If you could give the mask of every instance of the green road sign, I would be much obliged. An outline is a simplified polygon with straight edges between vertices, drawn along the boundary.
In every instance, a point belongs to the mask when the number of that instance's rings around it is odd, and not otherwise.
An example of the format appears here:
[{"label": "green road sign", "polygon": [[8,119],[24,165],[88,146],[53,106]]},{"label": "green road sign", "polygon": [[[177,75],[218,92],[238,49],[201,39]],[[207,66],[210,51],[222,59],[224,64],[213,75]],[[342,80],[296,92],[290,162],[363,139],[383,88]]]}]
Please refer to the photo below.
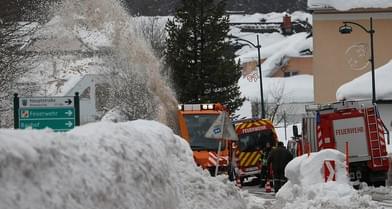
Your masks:
[{"label": "green road sign", "polygon": [[54,119],[54,118],[50,120],[46,119],[34,119],[20,120],[20,128],[23,129],[30,128],[35,129],[39,129],[50,128],[56,131],[66,131],[71,129],[75,127],[75,120],[73,119]]},{"label": "green road sign", "polygon": [[20,117],[20,120],[33,119],[40,119],[45,118],[43,119],[62,118],[73,118],[75,117],[75,113],[74,108],[47,108],[43,109],[41,108],[21,108],[19,113]]},{"label": "green road sign", "polygon": [[39,129],[50,128],[56,131],[65,131],[74,128],[75,124],[75,113],[74,108],[20,108],[19,111],[19,128],[23,129],[28,128]]},{"label": "green road sign", "polygon": [[39,129],[50,128],[56,131],[66,131],[72,129],[80,124],[80,118],[79,97],[77,92],[74,97],[23,97],[19,98],[15,93],[14,100],[14,112],[15,128],[26,129],[26,128]]}]

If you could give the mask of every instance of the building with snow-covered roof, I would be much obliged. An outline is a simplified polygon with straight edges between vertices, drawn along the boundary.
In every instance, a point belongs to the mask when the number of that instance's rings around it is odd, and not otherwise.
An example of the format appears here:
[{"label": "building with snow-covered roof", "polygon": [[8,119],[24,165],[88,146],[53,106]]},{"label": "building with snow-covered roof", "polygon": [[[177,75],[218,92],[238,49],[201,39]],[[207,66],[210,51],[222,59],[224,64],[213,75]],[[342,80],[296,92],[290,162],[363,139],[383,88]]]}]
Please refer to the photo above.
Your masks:
[{"label": "building with snow-covered roof", "polygon": [[[387,128],[392,131],[392,85],[390,85],[391,80],[392,76],[392,58],[388,63],[376,69],[375,72],[377,104],[382,119]],[[371,88],[371,74],[372,73],[368,72],[340,86],[336,93],[336,100],[359,100],[371,102],[372,93]]]},{"label": "building with snow-covered roof", "polygon": [[[388,0],[379,0],[375,1],[361,0],[308,0],[308,6],[313,15],[313,66],[314,80],[315,102],[320,103],[335,101],[335,94],[337,89],[343,84],[371,70],[371,65],[369,61],[370,55],[370,35],[360,28],[352,24],[352,34],[340,34],[339,27],[343,25],[342,21],[350,21],[360,24],[370,30],[369,22],[371,17],[373,19],[374,39],[374,45],[375,67],[379,67],[387,63],[392,57],[392,43],[391,39],[392,35],[392,1]],[[367,85],[370,91],[372,85]]]},{"label": "building with snow-covered roof", "polygon": [[[313,75],[312,65],[313,59],[312,55],[302,55],[298,56],[283,56],[278,62],[275,68],[271,70],[269,74],[265,76],[272,77],[288,77],[298,75]],[[247,77],[250,79],[254,78],[258,76],[256,71],[258,62],[255,60],[241,64],[242,75]],[[261,60],[261,65],[267,60],[266,58]]]},{"label": "building with snow-covered roof", "polygon": [[[269,13],[267,14],[239,15],[230,15],[231,29],[229,34],[240,39],[244,39],[252,43],[257,43],[257,36],[258,34],[261,47],[260,51],[263,89],[264,101],[267,117],[272,117],[274,123],[283,123],[282,118],[291,123],[299,122],[305,110],[305,105],[313,103],[312,50],[313,52],[311,31],[306,32],[293,30],[293,34],[284,33],[281,25],[276,23],[285,19],[287,20],[288,15],[284,13]],[[260,91],[258,67],[258,49],[254,47],[247,45],[246,41],[238,41],[237,59],[241,64],[243,76],[239,81],[240,89],[243,96],[247,99],[241,109],[237,112],[241,118],[255,117],[260,114]],[[298,23],[303,22],[307,22],[307,27],[311,28],[311,24],[307,21],[311,20],[311,14],[301,12],[295,12],[291,14],[291,20]],[[258,24],[269,26],[278,25],[270,33],[262,27],[255,27],[254,30],[244,30],[240,23]]]}]

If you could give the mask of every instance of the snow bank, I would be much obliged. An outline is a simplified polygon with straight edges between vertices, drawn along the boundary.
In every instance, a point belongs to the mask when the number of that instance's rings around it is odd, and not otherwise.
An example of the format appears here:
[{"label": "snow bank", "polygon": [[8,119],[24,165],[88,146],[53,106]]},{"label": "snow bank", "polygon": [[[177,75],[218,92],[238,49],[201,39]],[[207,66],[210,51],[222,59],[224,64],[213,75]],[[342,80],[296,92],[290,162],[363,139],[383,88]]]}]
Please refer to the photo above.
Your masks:
[{"label": "snow bank", "polygon": [[[362,196],[350,186],[348,177],[346,176],[346,172],[344,162],[345,155],[337,150],[326,149],[316,153],[312,153],[309,157],[307,155],[303,155],[292,160],[287,166],[285,172],[289,181],[280,189],[276,196],[278,201],[277,204],[284,209],[310,209],[325,208],[334,209],[343,208],[347,209],[362,208],[376,208],[376,204],[371,201],[371,197],[367,195]],[[323,160],[335,160],[336,170],[336,181],[324,183],[323,174]]]},{"label": "snow bank", "polygon": [[308,7],[311,8],[322,8],[331,7],[337,10],[344,11],[352,9],[361,8],[385,8],[392,7],[392,1],[390,0],[370,0],[372,1],[366,0],[343,0],[345,1],[339,0],[308,0]]},{"label": "snow bank", "polygon": [[226,182],[225,177],[212,178],[208,173],[195,166],[189,145],[182,139],[177,136],[167,127],[157,122],[140,120],[131,122],[123,123],[100,122],[79,127],[67,133],[55,133],[49,130],[0,130],[0,208],[14,209],[43,208],[85,209],[90,208],[115,209],[187,209],[200,208],[245,209],[246,205],[234,185]]},{"label": "snow bank", "polygon": [[[347,100],[364,99],[368,99],[372,97],[371,78],[371,72],[367,72],[359,77],[347,83],[340,86],[336,93],[336,100]],[[382,100],[388,100],[392,99],[392,85],[390,85],[390,79],[392,76],[392,60],[386,64],[380,67],[375,70],[375,74],[377,99]]]}]

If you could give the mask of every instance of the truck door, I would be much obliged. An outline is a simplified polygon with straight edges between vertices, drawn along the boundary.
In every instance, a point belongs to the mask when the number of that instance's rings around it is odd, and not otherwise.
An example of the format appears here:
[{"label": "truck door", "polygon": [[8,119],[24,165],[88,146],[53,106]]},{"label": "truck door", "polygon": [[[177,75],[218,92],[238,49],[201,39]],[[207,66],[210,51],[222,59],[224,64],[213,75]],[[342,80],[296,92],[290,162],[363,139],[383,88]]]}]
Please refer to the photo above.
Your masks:
[{"label": "truck door", "polygon": [[356,117],[352,118],[349,118],[333,120],[333,124],[334,136],[336,143],[336,149],[344,153],[345,151],[346,141],[349,145],[349,158],[350,162],[366,161],[370,159],[368,148],[368,144],[367,140],[366,131],[365,121],[363,117]]}]

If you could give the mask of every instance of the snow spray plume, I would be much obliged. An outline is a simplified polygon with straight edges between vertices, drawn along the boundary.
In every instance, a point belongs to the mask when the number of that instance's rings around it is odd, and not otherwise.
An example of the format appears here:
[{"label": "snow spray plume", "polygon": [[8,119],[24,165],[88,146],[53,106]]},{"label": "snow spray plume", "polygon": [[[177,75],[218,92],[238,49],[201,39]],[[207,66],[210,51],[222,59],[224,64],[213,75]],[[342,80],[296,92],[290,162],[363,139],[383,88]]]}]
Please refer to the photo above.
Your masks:
[{"label": "snow spray plume", "polygon": [[177,103],[172,91],[165,83],[159,73],[160,66],[160,62],[154,55],[151,49],[144,39],[136,33],[135,24],[131,20],[131,18],[119,2],[115,0],[64,0],[61,5],[56,11],[55,15],[60,16],[66,27],[70,29],[77,35],[81,36],[81,31],[88,31],[101,34],[109,40],[109,46],[101,47],[96,47],[93,42],[84,44],[91,50],[96,51],[104,51],[105,56],[101,56],[106,66],[104,74],[106,75],[109,82],[110,88],[109,98],[105,98],[108,102],[108,108],[117,108],[127,115],[128,119],[154,119],[164,123],[172,127],[176,127],[175,122]]}]

